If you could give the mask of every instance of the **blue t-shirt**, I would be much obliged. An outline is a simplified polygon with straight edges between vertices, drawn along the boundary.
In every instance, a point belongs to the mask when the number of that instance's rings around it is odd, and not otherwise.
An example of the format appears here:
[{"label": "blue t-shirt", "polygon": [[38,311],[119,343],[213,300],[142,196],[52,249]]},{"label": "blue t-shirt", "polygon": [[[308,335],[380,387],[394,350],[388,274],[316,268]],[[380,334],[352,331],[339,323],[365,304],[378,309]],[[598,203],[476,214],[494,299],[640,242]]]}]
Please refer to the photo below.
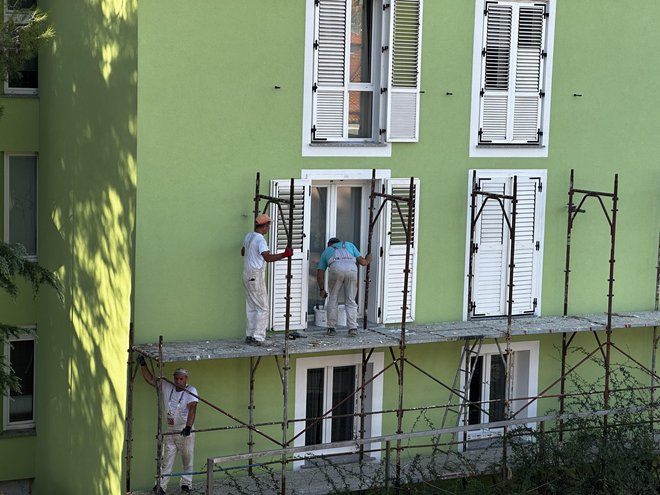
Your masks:
[{"label": "blue t-shirt", "polygon": [[350,254],[356,258],[361,256],[361,254],[354,244],[345,240],[344,242],[338,242],[329,247],[324,250],[322,254],[319,262],[317,268],[322,270],[326,270],[329,264],[330,259],[332,258],[336,250],[344,247]]}]

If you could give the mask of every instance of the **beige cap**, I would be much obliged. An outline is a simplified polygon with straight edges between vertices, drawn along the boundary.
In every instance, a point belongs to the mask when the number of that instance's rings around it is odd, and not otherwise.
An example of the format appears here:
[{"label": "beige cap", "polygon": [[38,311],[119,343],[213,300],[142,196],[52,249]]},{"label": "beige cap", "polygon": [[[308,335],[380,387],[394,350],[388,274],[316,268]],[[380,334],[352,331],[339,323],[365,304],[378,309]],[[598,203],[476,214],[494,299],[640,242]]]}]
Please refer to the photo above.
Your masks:
[{"label": "beige cap", "polygon": [[189,374],[188,370],[185,368],[178,368],[174,370],[173,375],[179,375],[177,374],[188,376]]}]

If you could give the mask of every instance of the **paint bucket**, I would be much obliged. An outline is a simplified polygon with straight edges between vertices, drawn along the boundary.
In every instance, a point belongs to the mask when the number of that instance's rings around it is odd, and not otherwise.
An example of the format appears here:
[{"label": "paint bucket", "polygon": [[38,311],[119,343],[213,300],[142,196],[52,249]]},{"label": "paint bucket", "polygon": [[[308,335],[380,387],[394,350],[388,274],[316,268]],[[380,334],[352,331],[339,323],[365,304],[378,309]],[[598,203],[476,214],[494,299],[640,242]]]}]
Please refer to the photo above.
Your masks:
[{"label": "paint bucket", "polygon": [[[327,311],[325,307],[318,304],[314,306],[314,312],[315,326],[325,328],[328,326],[327,315]],[[346,310],[344,304],[338,305],[338,310],[337,327],[346,327]]]}]

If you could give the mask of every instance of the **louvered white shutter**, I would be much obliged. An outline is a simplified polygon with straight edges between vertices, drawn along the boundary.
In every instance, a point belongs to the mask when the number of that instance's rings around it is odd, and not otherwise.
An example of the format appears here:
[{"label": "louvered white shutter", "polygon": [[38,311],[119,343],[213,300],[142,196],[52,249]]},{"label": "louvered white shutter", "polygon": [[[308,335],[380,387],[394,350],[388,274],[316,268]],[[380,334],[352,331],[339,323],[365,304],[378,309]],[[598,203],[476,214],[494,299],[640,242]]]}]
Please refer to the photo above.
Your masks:
[{"label": "louvered white shutter", "polygon": [[538,252],[539,233],[538,228],[537,209],[542,191],[540,178],[521,176],[519,175],[517,181],[517,214],[516,221],[514,283],[513,298],[513,314],[520,314],[533,313],[536,307],[536,279],[540,263]]},{"label": "louvered white shutter", "polygon": [[[291,299],[290,308],[290,329],[305,329],[307,324],[308,263],[309,239],[307,235],[310,225],[310,194],[311,180],[302,179],[294,181],[294,215],[292,239],[292,248],[294,252],[292,259]],[[275,330],[285,330],[287,270],[287,261],[283,260],[269,264],[270,270],[269,290],[270,296],[270,314],[271,328]],[[287,247],[285,224],[288,226],[289,205],[282,205],[282,211],[284,218],[284,223],[275,206],[271,205],[270,213],[272,220],[269,236],[271,253],[280,253]],[[273,180],[271,184],[271,196],[278,198],[289,199],[290,189],[290,180]]]},{"label": "louvered white shutter", "polygon": [[486,2],[483,42],[480,121],[479,136],[479,143],[508,144],[539,144],[541,137],[541,120],[542,100],[545,95],[542,86],[543,79],[546,15],[546,5],[530,3],[498,2]]},{"label": "louvered white shutter", "polygon": [[348,48],[346,32],[347,28],[347,0],[318,0],[315,5],[314,58],[314,68],[312,123],[312,141],[334,141],[346,139],[347,135],[346,121],[348,102],[346,64],[346,56]]},{"label": "louvered white shutter", "polygon": [[[388,201],[384,211],[384,222],[385,230],[383,251],[384,255],[383,266],[383,288],[382,292],[383,298],[381,305],[382,323],[394,323],[401,322],[402,314],[406,244],[406,233],[396,206],[392,201]],[[415,316],[415,301],[416,273],[418,242],[418,219],[420,184],[419,179],[414,179],[414,193],[412,226],[410,256],[408,286],[408,308],[406,321],[413,321]],[[407,198],[409,194],[410,179],[386,179],[386,193]],[[399,202],[399,206],[403,217],[403,221],[407,223],[408,209],[407,203]]]},{"label": "louvered white shutter", "polygon": [[[477,201],[477,212],[481,210],[475,229],[475,236],[474,241],[478,247],[474,257],[474,305],[473,316],[497,316],[503,314],[505,292],[507,249],[509,232],[499,203],[493,199],[489,199],[484,203],[484,197],[480,195]],[[477,177],[478,184],[482,192],[497,194],[505,194],[507,178],[489,178]]]},{"label": "louvered white shutter", "polygon": [[390,5],[389,58],[388,71],[387,112],[386,137],[389,142],[417,142],[419,134],[419,110],[422,22],[422,0],[391,0]]}]

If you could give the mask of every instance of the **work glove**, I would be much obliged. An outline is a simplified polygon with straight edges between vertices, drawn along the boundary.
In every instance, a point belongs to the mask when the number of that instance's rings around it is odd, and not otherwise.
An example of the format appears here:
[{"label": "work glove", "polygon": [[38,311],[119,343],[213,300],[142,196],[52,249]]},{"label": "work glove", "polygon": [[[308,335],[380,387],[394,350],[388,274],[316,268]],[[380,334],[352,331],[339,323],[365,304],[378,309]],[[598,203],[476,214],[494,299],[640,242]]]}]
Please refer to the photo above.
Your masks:
[{"label": "work glove", "polygon": [[137,358],[137,364],[140,366],[144,366],[146,363],[145,358],[141,355],[140,354]]},{"label": "work glove", "polygon": [[191,426],[186,426],[182,429],[181,434],[181,435],[186,437],[190,435],[191,433]]},{"label": "work glove", "polygon": [[283,258],[287,258],[292,256],[293,255],[293,251],[292,249],[287,247],[282,254]]}]

